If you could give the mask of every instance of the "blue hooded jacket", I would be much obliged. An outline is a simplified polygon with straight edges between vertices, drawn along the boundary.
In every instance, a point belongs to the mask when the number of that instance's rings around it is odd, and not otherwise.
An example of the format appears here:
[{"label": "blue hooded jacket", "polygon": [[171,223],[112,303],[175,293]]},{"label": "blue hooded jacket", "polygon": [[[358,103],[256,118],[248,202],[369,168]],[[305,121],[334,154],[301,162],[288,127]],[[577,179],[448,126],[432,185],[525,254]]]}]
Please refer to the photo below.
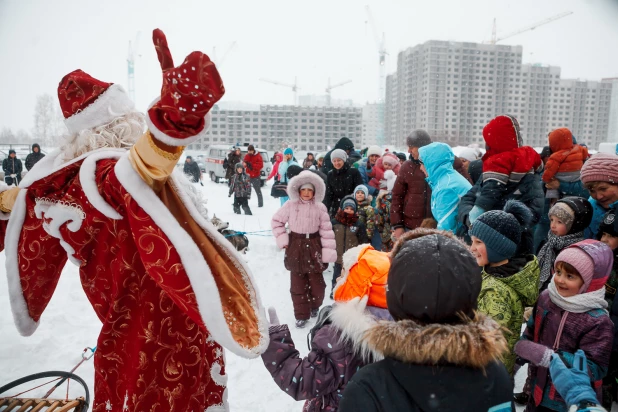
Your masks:
[{"label": "blue hooded jacket", "polygon": [[419,157],[424,165],[428,175],[426,179],[432,190],[431,201],[431,210],[434,217],[438,223],[437,229],[448,230],[455,232],[458,225],[457,218],[457,211],[460,200],[472,187],[470,183],[460,174],[453,169],[454,154],[450,147],[444,143],[435,142],[426,146],[419,148]]}]

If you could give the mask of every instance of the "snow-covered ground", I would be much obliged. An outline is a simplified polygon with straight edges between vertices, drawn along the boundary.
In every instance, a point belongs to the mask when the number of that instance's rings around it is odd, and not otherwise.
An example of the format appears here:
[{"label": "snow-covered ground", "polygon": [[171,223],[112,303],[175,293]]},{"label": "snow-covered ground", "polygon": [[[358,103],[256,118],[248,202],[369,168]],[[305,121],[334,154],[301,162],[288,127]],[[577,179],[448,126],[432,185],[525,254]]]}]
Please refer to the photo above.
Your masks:
[{"label": "snow-covered ground", "polygon": [[[68,261],[54,295],[42,318],[38,329],[33,336],[25,338],[19,335],[13,323],[9,301],[6,277],[0,275],[0,363],[2,370],[0,385],[33,373],[52,370],[70,370],[79,362],[84,348],[95,346],[101,324],[97,318],[81,287],[77,268]],[[230,410],[235,411],[273,411],[284,412],[301,410],[303,402],[296,402],[277,387],[260,359],[246,360],[227,352],[227,366]],[[260,291],[264,305],[276,307],[281,322],[293,325],[294,319],[291,299],[289,293],[289,273],[283,265],[283,252],[277,249],[273,237],[268,231],[249,236],[250,246],[245,258],[251,267]],[[271,218],[280,205],[279,200],[270,197],[270,186],[263,187],[264,207],[258,208],[255,192],[249,202],[253,216],[235,215],[232,210],[232,199],[227,197],[228,188],[225,183],[218,184],[204,179],[204,187],[198,186],[209,200],[207,206],[210,214],[229,222],[232,229],[248,232],[269,230]],[[306,336],[312,324],[301,330],[291,327],[291,331],[298,349],[303,354],[307,354]],[[92,359],[79,367],[76,373],[86,381],[92,392],[94,375]],[[523,368],[516,378],[516,389],[520,390],[526,376]],[[76,384],[71,384],[71,396],[81,396],[82,392]],[[324,275],[328,286],[332,275],[332,265]],[[0,270],[4,272],[5,255],[0,253]],[[54,395],[62,398],[66,390],[63,386]],[[325,304],[333,303],[328,297],[329,285]],[[47,389],[31,393],[42,395]]]}]

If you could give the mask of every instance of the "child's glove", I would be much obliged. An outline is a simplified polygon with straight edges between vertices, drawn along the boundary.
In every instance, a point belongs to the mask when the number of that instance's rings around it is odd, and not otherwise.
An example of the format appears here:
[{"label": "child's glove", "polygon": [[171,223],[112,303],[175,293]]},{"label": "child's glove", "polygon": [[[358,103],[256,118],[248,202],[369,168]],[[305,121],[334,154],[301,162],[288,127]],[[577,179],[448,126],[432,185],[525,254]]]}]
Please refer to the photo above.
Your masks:
[{"label": "child's glove", "polygon": [[519,340],[514,348],[515,353],[521,357],[528,360],[537,366],[548,368],[550,364],[551,358],[554,353],[552,350],[545,346],[528,340]]},{"label": "child's glove", "polygon": [[587,401],[593,403],[597,402],[596,394],[592,388],[587,370],[587,364],[586,357],[583,351],[580,349],[575,352],[573,363],[573,367],[568,369],[560,357],[555,354],[552,356],[551,363],[549,368],[551,377],[554,385],[559,394],[563,397],[568,406],[577,405],[582,402]]},{"label": "child's glove", "polygon": [[268,311],[270,326],[279,326],[280,324],[280,322],[275,308],[274,307],[270,307],[269,306]]}]

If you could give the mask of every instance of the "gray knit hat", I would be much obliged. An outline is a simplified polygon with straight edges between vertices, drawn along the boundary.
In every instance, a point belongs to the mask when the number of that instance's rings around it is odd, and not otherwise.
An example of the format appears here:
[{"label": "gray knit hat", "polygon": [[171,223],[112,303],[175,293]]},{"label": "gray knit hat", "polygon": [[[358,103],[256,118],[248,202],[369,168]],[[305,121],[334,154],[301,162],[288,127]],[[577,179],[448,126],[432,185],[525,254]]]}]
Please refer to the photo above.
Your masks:
[{"label": "gray knit hat", "polygon": [[432,143],[431,137],[429,135],[425,130],[419,129],[413,131],[406,139],[407,147],[415,147],[419,148],[428,145]]},{"label": "gray knit hat", "polygon": [[331,162],[335,159],[340,159],[346,162],[348,157],[345,151],[341,149],[334,149],[331,153],[330,158],[331,156]]}]

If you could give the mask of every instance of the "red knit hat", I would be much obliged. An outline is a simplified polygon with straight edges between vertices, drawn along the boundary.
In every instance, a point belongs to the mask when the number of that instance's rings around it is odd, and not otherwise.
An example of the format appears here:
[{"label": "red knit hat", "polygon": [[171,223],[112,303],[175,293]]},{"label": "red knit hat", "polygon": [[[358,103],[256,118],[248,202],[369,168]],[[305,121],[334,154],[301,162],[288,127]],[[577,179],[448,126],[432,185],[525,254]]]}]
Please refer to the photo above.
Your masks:
[{"label": "red knit hat", "polygon": [[510,115],[499,115],[490,121],[483,129],[483,137],[486,143],[487,151],[483,158],[484,160],[494,155],[515,149],[524,145],[520,133],[519,124],[516,118]]},{"label": "red knit hat", "polygon": [[618,185],[618,155],[598,153],[591,157],[588,161],[585,162],[581,170],[581,180],[584,184],[597,181],[602,182],[606,182]]},{"label": "red knit hat", "polygon": [[121,116],[134,111],[134,104],[122,86],[116,84],[103,82],[78,69],[64,76],[58,87],[58,97],[66,125],[70,133],[76,133],[82,130],[104,125]]},{"label": "red knit hat", "polygon": [[567,128],[560,128],[556,129],[549,133],[548,139],[550,148],[553,153],[564,150],[572,149],[574,145],[571,131]]}]

